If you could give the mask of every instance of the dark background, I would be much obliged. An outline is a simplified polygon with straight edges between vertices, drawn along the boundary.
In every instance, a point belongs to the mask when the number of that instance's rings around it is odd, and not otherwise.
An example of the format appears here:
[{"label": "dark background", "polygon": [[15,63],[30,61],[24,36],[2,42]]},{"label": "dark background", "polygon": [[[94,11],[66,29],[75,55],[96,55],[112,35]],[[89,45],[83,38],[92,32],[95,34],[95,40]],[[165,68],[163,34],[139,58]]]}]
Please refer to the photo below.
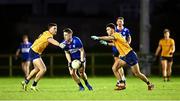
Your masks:
[{"label": "dark background", "polygon": [[[86,52],[103,52],[111,52],[111,49],[103,46],[99,46],[96,42],[91,40],[90,37],[92,35],[105,35],[105,26],[107,23],[114,22],[116,17],[121,16],[125,18],[125,27],[129,28],[132,35],[132,42],[131,46],[133,47],[135,51],[139,51],[139,42],[140,30],[139,26],[140,22],[140,0],[10,0],[0,0],[0,24],[1,34],[0,47],[1,45],[0,54],[8,53],[6,54],[14,54],[18,46],[21,41],[21,36],[24,34],[28,34],[31,42],[32,42],[45,30],[48,23],[53,22],[58,23],[58,34],[54,38],[60,41],[63,38],[62,33],[62,28],[68,27],[72,28],[74,32],[74,35],[79,36],[83,42]],[[151,26],[150,31],[150,52],[154,53],[158,44],[159,39],[163,36],[162,32],[164,28],[169,28],[171,31],[171,37],[175,39],[176,45],[176,52],[180,52],[180,48],[178,46],[179,41],[178,39],[180,31],[179,29],[180,15],[179,16],[180,8],[180,0],[150,0],[150,22]],[[45,52],[52,53],[58,53],[57,47],[49,46]]]}]

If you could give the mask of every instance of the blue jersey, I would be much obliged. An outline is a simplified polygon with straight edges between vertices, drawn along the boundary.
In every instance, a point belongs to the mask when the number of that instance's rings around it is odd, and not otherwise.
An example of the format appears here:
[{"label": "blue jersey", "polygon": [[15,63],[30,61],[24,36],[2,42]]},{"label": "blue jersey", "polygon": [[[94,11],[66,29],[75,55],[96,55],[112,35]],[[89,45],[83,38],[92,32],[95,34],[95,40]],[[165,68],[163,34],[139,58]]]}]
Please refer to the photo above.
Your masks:
[{"label": "blue jersey", "polygon": [[29,43],[21,43],[18,49],[20,49],[21,55],[22,60],[25,61],[29,61],[29,57],[30,59],[29,54],[29,50],[32,44],[33,43],[27,42]]},{"label": "blue jersey", "polygon": [[[122,30],[117,29],[117,26],[115,30],[115,31],[121,34],[124,38],[124,39],[128,40],[126,39],[131,35],[129,29],[124,27]],[[115,46],[112,46],[112,48],[113,56],[118,57],[119,55],[119,53]]]},{"label": "blue jersey", "polygon": [[70,53],[71,59],[72,60],[76,59],[80,59],[80,53],[79,49],[83,47],[83,45],[81,41],[78,37],[74,36],[72,38],[72,42],[71,43],[67,43],[64,39],[62,43],[64,43],[66,45],[64,49],[64,51],[68,51]]}]

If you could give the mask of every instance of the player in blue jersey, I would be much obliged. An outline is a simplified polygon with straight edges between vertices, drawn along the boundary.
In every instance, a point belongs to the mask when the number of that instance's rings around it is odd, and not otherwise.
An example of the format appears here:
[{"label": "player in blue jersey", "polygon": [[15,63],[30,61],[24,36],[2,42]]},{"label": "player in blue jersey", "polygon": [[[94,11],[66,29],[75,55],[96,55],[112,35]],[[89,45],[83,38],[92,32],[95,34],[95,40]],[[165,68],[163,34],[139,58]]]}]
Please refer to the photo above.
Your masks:
[{"label": "player in blue jersey", "polygon": [[63,42],[61,43],[65,44],[65,48],[64,48],[66,59],[67,57],[69,72],[70,74],[74,80],[79,86],[79,90],[82,91],[86,90],[85,89],[80,80],[78,75],[77,74],[77,69],[73,69],[71,65],[71,62],[76,59],[80,60],[81,62],[81,66],[78,70],[78,72],[81,78],[84,80],[85,84],[89,90],[93,90],[92,86],[88,83],[87,76],[85,72],[86,64],[85,52],[83,46],[82,42],[81,41],[78,37],[74,36],[72,36],[73,32],[70,28],[67,28],[63,30],[64,38]]},{"label": "player in blue jersey", "polygon": [[[112,67],[113,72],[117,79],[117,83],[116,86],[124,85],[126,84],[125,80],[126,81],[123,68],[121,68],[117,69],[119,65],[119,61],[118,63],[119,57],[119,53],[117,49],[113,44],[109,43],[108,43],[105,41],[100,41],[101,44],[112,46],[112,52],[114,59],[114,63]],[[117,25],[115,31],[119,33],[123,36],[124,40],[125,38],[130,45],[131,42],[131,36],[130,32],[128,28],[124,27],[124,19],[123,17],[119,17],[116,19],[116,23]]]},{"label": "player in blue jersey", "polygon": [[28,40],[28,36],[27,35],[23,35],[22,39],[23,41],[18,48],[16,52],[16,60],[20,55],[21,59],[22,62],[21,63],[22,69],[25,75],[26,78],[29,74],[30,60],[29,54],[29,50],[32,44],[32,42],[31,44]]}]

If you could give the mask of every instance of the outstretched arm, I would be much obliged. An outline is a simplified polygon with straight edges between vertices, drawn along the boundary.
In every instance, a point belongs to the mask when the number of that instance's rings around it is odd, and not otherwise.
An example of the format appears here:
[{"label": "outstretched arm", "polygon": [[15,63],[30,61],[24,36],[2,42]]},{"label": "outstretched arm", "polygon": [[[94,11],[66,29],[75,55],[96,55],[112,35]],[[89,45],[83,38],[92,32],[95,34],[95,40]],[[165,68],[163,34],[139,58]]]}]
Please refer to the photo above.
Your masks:
[{"label": "outstretched arm", "polygon": [[94,40],[101,40],[110,41],[116,39],[112,36],[98,36],[100,37],[96,36],[92,36],[90,37]]},{"label": "outstretched arm", "polygon": [[61,43],[60,43],[54,39],[52,38],[48,38],[48,42],[56,46],[58,46],[63,49],[65,46],[65,44]]},{"label": "outstretched arm", "polygon": [[107,46],[114,46],[114,43],[105,41],[103,40],[98,41],[100,42],[100,44]]}]

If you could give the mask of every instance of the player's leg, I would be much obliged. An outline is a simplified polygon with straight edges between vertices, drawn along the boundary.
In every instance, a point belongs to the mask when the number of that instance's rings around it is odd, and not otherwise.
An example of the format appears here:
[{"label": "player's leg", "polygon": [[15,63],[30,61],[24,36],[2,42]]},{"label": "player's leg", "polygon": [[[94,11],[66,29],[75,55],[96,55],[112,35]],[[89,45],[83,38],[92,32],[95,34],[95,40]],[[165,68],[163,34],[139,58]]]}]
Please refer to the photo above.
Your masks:
[{"label": "player's leg", "polygon": [[30,80],[39,70],[37,66],[33,63],[34,67],[33,71],[32,69],[30,73],[27,77],[26,77],[24,81],[22,81],[22,85],[24,90],[26,91],[27,90],[27,86]]},{"label": "player's leg", "polygon": [[119,71],[120,68],[119,59],[115,59],[114,63],[112,67],[112,72],[113,70],[114,76],[115,76],[117,80],[117,84],[116,85],[120,84],[121,79],[122,81],[122,76]]},{"label": "player's leg", "polygon": [[85,62],[81,65],[83,66],[79,69],[78,73],[79,72],[80,77],[84,80],[85,84],[88,88],[89,90],[93,90],[92,86],[89,84],[86,73],[85,72],[86,66],[86,62]]},{"label": "player's leg", "polygon": [[167,62],[167,81],[170,81],[171,73],[172,73],[172,69],[173,61],[171,60]]},{"label": "player's leg", "polygon": [[134,75],[144,81],[148,86],[148,90],[152,90],[154,87],[155,86],[151,83],[150,82],[145,75],[140,72],[139,65],[137,62],[135,65],[131,66],[131,69]]},{"label": "player's leg", "polygon": [[161,60],[162,73],[162,75],[165,82],[167,79],[167,70],[166,72],[167,68],[167,60]]},{"label": "player's leg", "polygon": [[116,85],[117,89],[116,87],[115,90],[122,90],[126,88],[125,82],[123,82],[121,78],[122,78],[122,75],[119,71],[119,69],[126,65],[126,62],[120,59],[118,59],[117,61],[116,59],[115,66],[114,64],[112,68],[114,73],[114,74],[118,81]]},{"label": "player's leg", "polygon": [[121,67],[120,69],[119,67],[119,72],[122,76],[122,81],[124,81],[125,83],[126,80],[123,67]]},{"label": "player's leg", "polygon": [[73,80],[78,84],[80,92],[81,91],[85,90],[84,89],[84,88],[81,82],[79,77],[76,72],[78,71],[75,69],[71,69],[73,68],[69,67],[69,72]]},{"label": "player's leg", "polygon": [[24,68],[25,72],[25,76],[26,78],[29,74],[30,66],[30,61],[26,61],[24,62],[24,66],[25,70]]},{"label": "player's leg", "polygon": [[47,70],[45,65],[42,59],[43,58],[38,58],[34,60],[33,63],[39,70],[36,75],[31,88],[34,90],[35,90],[35,86],[36,87],[38,82],[43,76]]},{"label": "player's leg", "polygon": [[114,67],[118,67],[117,68],[118,71],[115,71],[119,73],[120,77],[120,78],[117,82],[117,83],[121,83],[120,82],[125,84],[126,82],[124,81],[126,81],[123,68],[124,67],[120,66],[119,61],[119,57],[114,57],[115,62],[114,63]]},{"label": "player's leg", "polygon": [[21,67],[25,76],[25,79],[27,77],[26,73],[26,69],[25,62],[23,60],[21,63]]}]

